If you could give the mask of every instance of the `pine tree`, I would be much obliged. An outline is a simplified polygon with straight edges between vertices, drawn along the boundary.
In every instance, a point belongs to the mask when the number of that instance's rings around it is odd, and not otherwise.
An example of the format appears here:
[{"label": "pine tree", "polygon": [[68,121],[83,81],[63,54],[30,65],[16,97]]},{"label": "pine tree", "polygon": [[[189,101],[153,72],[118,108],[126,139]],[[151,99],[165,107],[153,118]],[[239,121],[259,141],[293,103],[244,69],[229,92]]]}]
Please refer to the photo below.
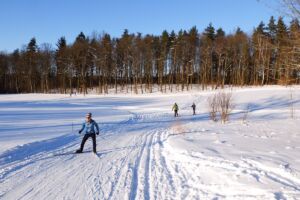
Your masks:
[{"label": "pine tree", "polygon": [[225,36],[225,32],[222,28],[218,28],[216,32],[216,38],[224,37]]},{"label": "pine tree", "polygon": [[217,60],[215,56],[214,47],[215,33],[215,29],[212,25],[211,22],[208,27],[205,30],[203,34],[204,37],[201,38],[201,48],[200,53],[201,51],[201,71],[200,73],[201,75],[202,89],[206,89],[208,84],[213,82],[217,75]]},{"label": "pine tree", "polygon": [[241,35],[245,33],[240,29],[242,28],[238,27],[237,27],[235,34],[237,35]]},{"label": "pine tree", "polygon": [[51,44],[45,43],[44,43],[40,45],[38,52],[38,59],[37,57],[38,65],[38,69],[40,76],[40,90],[45,93],[48,93],[50,89],[50,81],[54,76],[53,70],[52,69],[53,63],[52,63],[54,55],[54,53]]},{"label": "pine tree", "polygon": [[72,61],[74,66],[77,82],[77,91],[80,90],[84,95],[87,94],[87,84],[88,70],[89,66],[88,64],[89,60],[88,57],[89,39],[85,37],[85,36],[82,31],[76,38],[76,39],[72,47]]},{"label": "pine tree", "polygon": [[299,80],[299,75],[300,69],[299,65],[300,61],[300,51],[298,47],[300,46],[300,27],[298,19],[293,19],[290,24],[289,30],[290,34],[289,38],[290,40],[290,57],[288,65],[289,65],[290,69],[290,75],[294,83],[295,81],[296,83],[297,77]]},{"label": "pine tree", "polygon": [[105,34],[102,39],[101,44],[101,49],[102,55],[101,59],[103,64],[103,76],[104,74],[103,84],[102,84],[104,88],[103,88],[105,93],[108,93],[108,90],[112,73],[112,68],[113,64],[112,61],[112,51],[113,45],[112,47],[112,42],[111,38],[109,34]]},{"label": "pine tree", "polygon": [[266,32],[266,28],[264,22],[261,21],[257,28],[255,30],[256,35],[257,34],[266,35],[267,33]]},{"label": "pine tree", "polygon": [[79,32],[81,33],[76,37],[76,42],[84,42],[86,39],[86,37],[84,33],[83,32]]},{"label": "pine tree", "polygon": [[[65,37],[61,37],[58,41],[56,45],[57,47],[57,49],[55,53],[55,59],[57,70],[57,82],[59,86],[61,94],[62,93],[66,93],[67,91],[67,80],[68,74],[70,74],[70,70],[72,69],[68,69],[68,65],[70,65],[70,61],[67,54],[67,43]],[[69,87],[71,90],[72,86],[72,78],[70,75],[69,79]]]},{"label": "pine tree", "polygon": [[9,56],[4,53],[0,52],[0,93],[5,93],[5,91],[9,91],[10,90],[9,85],[9,70],[8,57]]},{"label": "pine tree", "polygon": [[215,29],[212,24],[211,22],[206,29],[205,28],[204,34],[206,37],[212,41],[214,41],[215,37]]},{"label": "pine tree", "polygon": [[38,47],[37,46],[36,39],[34,38],[32,38],[28,44],[27,47],[27,51],[30,52],[35,53],[36,52]]},{"label": "pine tree", "polygon": [[163,92],[163,84],[165,84],[165,91],[166,89],[166,85],[164,82],[164,76],[165,76],[167,72],[167,68],[168,56],[170,48],[171,42],[169,36],[169,34],[166,30],[162,32],[161,39],[161,54],[158,61],[158,80],[160,87],[160,91]]},{"label": "pine tree", "polygon": [[275,37],[278,44],[279,42],[279,46],[283,45],[287,42],[288,32],[287,27],[284,22],[282,17],[279,17],[277,24],[276,31],[276,37]]},{"label": "pine tree", "polygon": [[28,84],[29,84],[28,88],[30,92],[37,92],[37,90],[38,80],[40,76],[37,71],[37,51],[38,47],[37,46],[36,39],[34,38],[32,38],[28,44],[26,48],[26,64],[28,71],[27,70],[28,76]]},{"label": "pine tree", "polygon": [[272,15],[269,21],[267,29],[269,37],[272,39],[273,42],[275,40],[276,32],[277,32],[277,28],[275,20],[273,16]]},{"label": "pine tree", "polygon": [[[188,79],[189,77],[188,83],[192,85],[195,81],[195,80],[199,79],[199,75],[198,77],[196,73],[197,72],[197,68],[199,65],[199,59],[200,61],[199,54],[199,36],[196,26],[195,26],[191,28],[188,34],[189,45],[188,48],[189,48],[188,55],[189,59],[188,57],[189,75]],[[200,80],[196,81],[199,82],[199,81]]]},{"label": "pine tree", "polygon": [[300,27],[299,20],[297,19],[293,19],[290,24],[289,30],[291,39],[293,40],[297,40],[299,36],[300,31]]},{"label": "pine tree", "polygon": [[[273,48],[277,45],[274,43],[276,43],[277,25],[276,26],[275,18],[272,16],[271,15],[268,25],[267,30],[267,34],[270,39],[270,42],[273,47],[270,51],[270,57],[269,66],[266,66],[268,70],[267,74],[266,75],[266,83],[269,84],[270,82],[270,77],[276,70],[275,68],[277,52],[276,48]],[[273,79],[272,81],[274,82],[274,78]],[[274,77],[274,75],[272,76]]]},{"label": "pine tree", "polygon": [[288,32],[287,27],[284,22],[282,17],[279,17],[277,24],[276,39],[277,50],[276,65],[276,74],[275,79],[279,81],[279,83],[284,84],[288,84],[288,74],[289,72],[287,64],[288,54],[288,49],[286,48],[289,42],[288,36]]}]

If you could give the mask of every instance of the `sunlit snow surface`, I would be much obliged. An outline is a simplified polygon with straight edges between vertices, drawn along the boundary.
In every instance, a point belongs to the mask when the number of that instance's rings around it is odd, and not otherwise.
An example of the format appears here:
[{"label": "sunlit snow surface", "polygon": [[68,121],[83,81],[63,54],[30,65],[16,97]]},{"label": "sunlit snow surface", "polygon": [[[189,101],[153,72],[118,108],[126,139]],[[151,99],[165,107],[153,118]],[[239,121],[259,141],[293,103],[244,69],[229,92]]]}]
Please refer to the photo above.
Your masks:
[{"label": "sunlit snow surface", "polygon": [[[209,121],[207,97],[214,92],[197,90],[167,94],[158,93],[142,95],[97,95],[77,96],[41,94],[0,95],[0,199],[148,199],[296,199],[300,199],[300,86],[289,87],[269,86],[253,88],[236,88],[226,91],[232,91],[235,107],[227,124]],[[99,123],[101,134],[97,138],[97,156],[91,153],[91,141],[87,141],[85,148],[86,153],[78,155],[73,153],[80,145],[81,137],[78,132],[87,112],[92,112],[95,120]],[[179,104],[179,118],[174,118],[171,110],[174,102]],[[197,115],[193,117],[191,107],[193,101],[197,106]],[[246,120],[242,120],[246,109],[250,110]],[[291,101],[294,108],[294,119],[291,118]],[[292,91],[293,100],[289,99]]]}]

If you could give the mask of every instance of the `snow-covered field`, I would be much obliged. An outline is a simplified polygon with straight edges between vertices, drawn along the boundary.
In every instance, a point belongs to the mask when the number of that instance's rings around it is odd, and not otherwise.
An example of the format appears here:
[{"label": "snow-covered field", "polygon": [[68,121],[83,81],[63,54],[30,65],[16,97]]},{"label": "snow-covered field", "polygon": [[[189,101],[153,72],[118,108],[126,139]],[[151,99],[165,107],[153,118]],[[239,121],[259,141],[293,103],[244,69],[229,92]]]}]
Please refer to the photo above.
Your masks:
[{"label": "snow-covered field", "polygon": [[[300,87],[294,85],[293,92],[294,119],[291,118],[290,99],[290,88],[275,86],[257,88],[236,88],[232,90],[235,107],[228,123],[213,122],[208,119],[207,98],[213,92],[207,91],[182,92],[174,94],[120,95],[99,96],[95,95],[69,97],[64,95],[27,94],[19,95],[0,95],[0,199],[127,199],[288,199],[300,199]],[[97,145],[98,157],[91,153],[91,141],[87,141],[85,148],[86,154],[73,154],[81,142],[81,137],[78,132],[87,112],[92,112],[101,129],[101,135],[97,137]],[[179,104],[179,118],[174,118],[171,109],[174,102]],[[192,116],[191,105],[194,101],[197,106],[197,116]],[[247,120],[243,122],[242,119],[247,108],[249,109]]]}]

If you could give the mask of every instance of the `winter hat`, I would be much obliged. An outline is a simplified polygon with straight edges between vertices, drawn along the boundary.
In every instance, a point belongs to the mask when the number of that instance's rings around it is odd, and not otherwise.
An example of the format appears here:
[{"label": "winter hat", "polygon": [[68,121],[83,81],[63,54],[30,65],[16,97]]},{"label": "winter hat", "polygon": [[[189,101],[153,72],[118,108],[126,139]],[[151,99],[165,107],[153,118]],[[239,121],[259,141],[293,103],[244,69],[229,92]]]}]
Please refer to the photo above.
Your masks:
[{"label": "winter hat", "polygon": [[91,117],[92,116],[92,112],[91,114],[90,112],[86,114],[86,117]]}]

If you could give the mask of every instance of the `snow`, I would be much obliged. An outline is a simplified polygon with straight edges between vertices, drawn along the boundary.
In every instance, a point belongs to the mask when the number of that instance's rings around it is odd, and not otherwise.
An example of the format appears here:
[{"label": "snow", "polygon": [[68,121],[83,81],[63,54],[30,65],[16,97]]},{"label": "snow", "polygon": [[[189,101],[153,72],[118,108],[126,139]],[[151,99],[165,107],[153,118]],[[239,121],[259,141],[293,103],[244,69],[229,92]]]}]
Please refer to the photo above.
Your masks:
[{"label": "snow", "polygon": [[[207,106],[207,98],[214,91],[199,91],[195,89],[191,91],[163,94],[158,93],[141,95],[129,95],[125,94],[100,96],[96,95],[72,96],[57,94],[34,94],[0,95],[0,199],[215,199],[300,199],[300,99],[300,87],[267,86],[263,87],[232,88],[225,89],[232,92],[235,107],[230,117],[230,121],[224,124],[210,121]],[[97,138],[97,156],[93,155],[91,140],[87,141],[83,154],[72,154],[80,145],[82,137],[78,132],[86,112],[92,112],[95,120],[99,123],[101,134]],[[171,109],[174,102],[179,104],[179,118],[174,118]],[[191,107],[193,101],[197,106],[197,115],[193,117]],[[293,101],[295,117],[291,118],[290,102]],[[246,109],[250,110],[247,119],[243,120]],[[293,100],[289,100],[291,90],[293,94]]]}]

